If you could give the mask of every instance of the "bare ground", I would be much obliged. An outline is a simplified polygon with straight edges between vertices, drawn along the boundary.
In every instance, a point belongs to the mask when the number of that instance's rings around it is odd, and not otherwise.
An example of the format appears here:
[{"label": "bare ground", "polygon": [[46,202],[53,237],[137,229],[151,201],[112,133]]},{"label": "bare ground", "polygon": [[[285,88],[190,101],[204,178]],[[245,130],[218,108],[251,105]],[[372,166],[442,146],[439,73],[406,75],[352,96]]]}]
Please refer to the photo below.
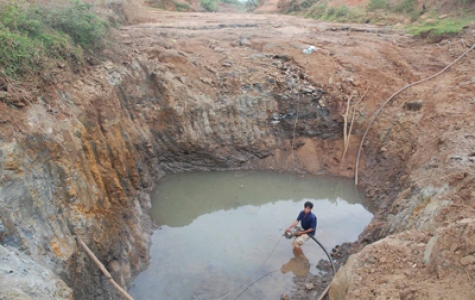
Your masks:
[{"label": "bare ground", "polygon": [[[265,78],[274,83],[276,91],[297,76],[303,85],[311,85],[325,91],[322,102],[335,110],[340,125],[348,96],[352,96],[352,109],[367,90],[366,96],[356,108],[354,127],[346,159],[342,162],[343,142],[337,139],[329,140],[297,135],[289,157],[278,151],[253,163],[255,168],[295,169],[315,173],[323,172],[345,176],[353,176],[357,147],[372,114],[386,98],[401,87],[437,72],[465,51],[474,41],[475,26],[467,27],[462,36],[432,44],[412,38],[401,31],[367,25],[346,25],[322,23],[287,16],[219,13],[190,13],[152,12],[152,22],[122,28],[115,33],[120,47],[106,51],[115,63],[126,65],[138,57],[156,61],[179,81],[199,93],[208,95],[240,91],[243,86],[253,88]],[[361,174],[361,185],[379,208],[378,213],[362,235],[354,251],[358,253],[351,258],[332,289],[331,299],[464,299],[475,299],[475,291],[471,283],[475,276],[474,239],[475,207],[475,95],[475,53],[471,53],[440,77],[402,93],[383,111],[372,128],[365,144]],[[15,120],[21,129],[22,110],[12,111],[1,121]],[[235,80],[220,80],[220,75],[234,73]],[[311,45],[317,50],[308,56],[302,51]],[[300,287],[300,298],[312,294]],[[1,110],[6,111],[7,106],[2,104]],[[292,167],[281,167],[289,163]]]}]

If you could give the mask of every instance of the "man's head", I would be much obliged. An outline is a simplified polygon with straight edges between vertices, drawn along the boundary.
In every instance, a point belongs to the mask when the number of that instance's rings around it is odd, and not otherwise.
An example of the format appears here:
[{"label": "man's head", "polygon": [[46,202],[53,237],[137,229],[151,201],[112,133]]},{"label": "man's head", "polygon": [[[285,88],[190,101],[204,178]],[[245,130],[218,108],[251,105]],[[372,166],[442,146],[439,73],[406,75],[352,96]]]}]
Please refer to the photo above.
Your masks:
[{"label": "man's head", "polygon": [[310,213],[313,207],[313,205],[310,201],[306,201],[308,202],[305,202],[304,206],[304,210],[305,214],[306,214]]}]

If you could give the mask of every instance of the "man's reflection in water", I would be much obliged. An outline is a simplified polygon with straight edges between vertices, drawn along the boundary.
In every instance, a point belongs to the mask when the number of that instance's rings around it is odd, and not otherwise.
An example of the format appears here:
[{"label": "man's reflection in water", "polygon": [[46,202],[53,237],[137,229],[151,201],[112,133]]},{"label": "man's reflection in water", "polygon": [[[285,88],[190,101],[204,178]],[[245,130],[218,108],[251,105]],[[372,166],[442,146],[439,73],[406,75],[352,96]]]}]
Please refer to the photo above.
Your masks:
[{"label": "man's reflection in water", "polygon": [[294,257],[292,258],[286,263],[281,267],[281,272],[284,273],[291,272],[296,276],[300,277],[304,277],[309,273],[310,269],[310,265],[309,260],[305,257],[304,252],[300,250],[301,254],[296,252],[294,247],[293,251]]}]

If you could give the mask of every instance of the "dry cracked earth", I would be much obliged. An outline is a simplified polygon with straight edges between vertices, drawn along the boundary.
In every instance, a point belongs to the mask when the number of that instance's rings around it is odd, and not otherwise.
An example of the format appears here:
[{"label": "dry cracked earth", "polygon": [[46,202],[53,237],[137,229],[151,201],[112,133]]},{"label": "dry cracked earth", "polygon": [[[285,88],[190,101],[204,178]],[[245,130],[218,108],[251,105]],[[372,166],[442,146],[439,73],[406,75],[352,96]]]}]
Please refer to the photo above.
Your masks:
[{"label": "dry cracked earth", "polygon": [[[118,45],[104,51],[107,60],[77,75],[59,68],[55,80],[30,99],[15,98],[7,93],[2,97],[16,100],[0,102],[0,299],[120,299],[107,281],[77,245],[74,238],[79,235],[98,256],[121,285],[127,286],[135,275],[146,267],[149,257],[151,223],[147,211],[150,207],[150,192],[154,181],[170,172],[193,170],[266,169],[354,177],[357,147],[375,110],[399,88],[440,71],[475,43],[475,25],[466,28],[460,37],[444,39],[436,43],[415,39],[402,31],[366,25],[329,24],[280,15],[154,12],[150,22],[121,28],[113,32]],[[344,264],[333,281],[329,294],[330,299],[475,299],[475,102],[475,55],[473,51],[438,78],[409,89],[396,97],[376,119],[364,144],[360,173],[360,185],[373,200],[379,210],[358,241],[334,252]],[[309,278],[297,283],[292,299],[314,299],[325,286],[320,278]],[[353,125],[346,157],[342,159],[344,118],[348,102]],[[304,288],[310,282],[315,283],[316,291]],[[311,54],[303,53],[310,45],[316,48]]]}]

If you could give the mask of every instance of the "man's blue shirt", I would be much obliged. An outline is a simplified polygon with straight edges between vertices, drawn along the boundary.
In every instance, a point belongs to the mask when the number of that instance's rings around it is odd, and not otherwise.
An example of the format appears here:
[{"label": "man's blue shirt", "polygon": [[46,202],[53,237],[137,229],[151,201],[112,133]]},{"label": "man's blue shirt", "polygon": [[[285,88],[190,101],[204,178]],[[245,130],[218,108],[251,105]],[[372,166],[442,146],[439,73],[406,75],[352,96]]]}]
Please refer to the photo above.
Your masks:
[{"label": "man's blue shirt", "polygon": [[315,230],[309,233],[307,233],[313,236],[315,235],[317,224],[317,218],[311,211],[309,214],[305,215],[304,211],[301,211],[298,216],[297,220],[301,222],[301,225],[304,230],[311,229],[309,228],[314,228]]}]

